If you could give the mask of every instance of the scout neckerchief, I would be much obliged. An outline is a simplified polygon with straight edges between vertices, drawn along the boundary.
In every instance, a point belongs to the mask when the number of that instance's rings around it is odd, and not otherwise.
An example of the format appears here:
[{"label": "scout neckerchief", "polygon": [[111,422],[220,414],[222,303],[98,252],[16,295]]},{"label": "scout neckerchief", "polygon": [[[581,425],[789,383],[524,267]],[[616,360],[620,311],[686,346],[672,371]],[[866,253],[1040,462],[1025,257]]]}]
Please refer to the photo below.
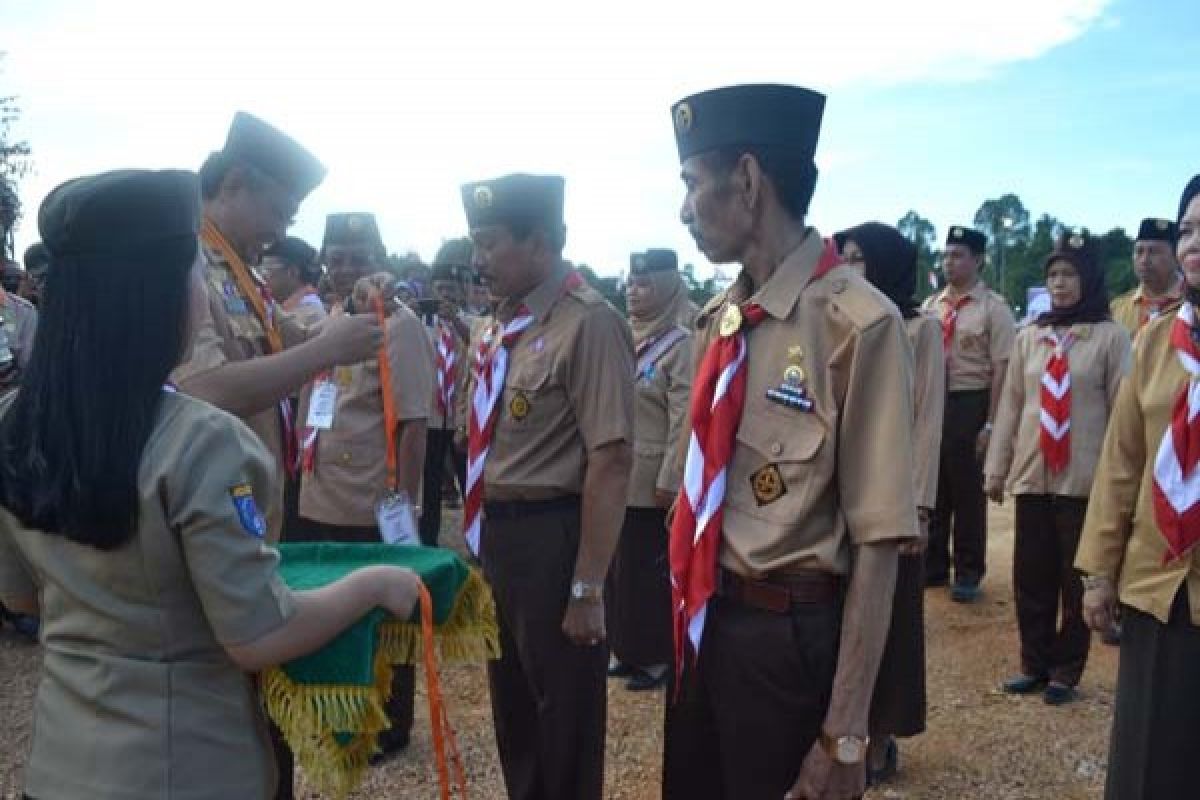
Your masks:
[{"label": "scout neckerchief", "polygon": [[1150,300],[1140,293],[1134,300],[1138,308],[1138,326],[1139,330],[1149,322],[1155,319],[1170,305],[1180,301],[1181,296],[1181,290],[1176,289],[1169,291],[1166,295],[1154,300]]},{"label": "scout neckerchief", "polygon": [[1071,379],[1068,356],[1071,347],[1078,337],[1070,330],[1061,335],[1049,329],[1038,340],[1049,345],[1052,349],[1046,362],[1040,384],[1040,430],[1039,443],[1046,468],[1052,473],[1059,473],[1066,469],[1070,459],[1071,395]]},{"label": "scout neckerchief", "polygon": [[687,330],[677,325],[666,330],[657,336],[646,339],[636,348],[637,366],[636,376],[640,379],[648,377],[655,364],[676,344],[687,336]]},{"label": "scout neckerchief", "polygon": [[444,424],[447,420],[453,408],[458,368],[456,349],[455,349],[457,338],[449,322],[438,316],[437,323],[437,404]]},{"label": "scout neckerchief", "polygon": [[[499,322],[494,322],[482,339],[475,355],[473,372],[475,384],[469,411],[468,452],[463,521],[465,538],[473,555],[479,555],[484,489],[484,468],[496,422],[498,401],[503,392],[510,351],[525,330],[535,323],[535,317],[522,302],[510,321],[501,327]],[[563,280],[562,290],[564,294],[583,285],[583,279],[576,271],[570,271]]]},{"label": "scout neckerchief", "polygon": [[[699,652],[708,601],[715,591],[721,536],[727,472],[735,447],[736,433],[741,420],[746,386],[747,328],[755,327],[768,313],[757,303],[728,305],[720,322],[719,336],[711,341],[699,366],[693,386],[690,409],[691,425],[681,494],[670,531],[669,548],[674,626],[676,675],[682,675],[687,640],[692,644],[693,658]],[[829,239],[808,283],[820,278],[838,263],[837,249]]]},{"label": "scout neckerchief", "polygon": [[970,295],[964,295],[956,300],[951,300],[947,293],[941,297],[940,302],[945,307],[940,318],[943,336],[943,344],[945,352],[949,353],[953,344],[959,311],[972,300]]},{"label": "scout neckerchief", "polygon": [[[218,251],[228,266],[240,294],[252,307],[265,333],[268,353],[273,354],[283,351],[282,338],[275,321],[275,304],[268,287],[251,272],[241,257],[208,216],[202,218],[200,235],[205,244]],[[284,464],[289,474],[295,474],[298,461],[293,413],[289,400],[285,396],[279,404],[284,452]]]},{"label": "scout neckerchief", "polygon": [[1170,423],[1165,432],[1154,462],[1153,501],[1155,520],[1167,544],[1164,564],[1183,558],[1200,539],[1200,471],[1196,468],[1200,459],[1200,364],[1200,351],[1195,340],[1195,311],[1191,302],[1183,302],[1172,324],[1169,340],[1189,378],[1176,401]]}]

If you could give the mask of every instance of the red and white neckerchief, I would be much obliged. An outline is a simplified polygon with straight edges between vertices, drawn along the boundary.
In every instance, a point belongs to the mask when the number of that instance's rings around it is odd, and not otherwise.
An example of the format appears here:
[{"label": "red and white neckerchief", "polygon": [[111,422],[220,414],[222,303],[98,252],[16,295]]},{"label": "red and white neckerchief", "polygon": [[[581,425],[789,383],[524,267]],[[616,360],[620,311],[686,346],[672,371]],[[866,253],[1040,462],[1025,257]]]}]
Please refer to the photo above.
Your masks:
[{"label": "red and white neckerchief", "polygon": [[437,403],[443,422],[447,420],[454,407],[457,374],[458,370],[457,357],[455,346],[457,339],[451,324],[439,317],[437,321]]},{"label": "red and white neckerchief", "polygon": [[1068,466],[1070,458],[1071,396],[1071,381],[1068,354],[1077,337],[1071,330],[1061,335],[1049,329],[1038,340],[1050,345],[1052,349],[1044,367],[1040,389],[1040,447],[1046,468],[1052,473],[1060,473]]},{"label": "red and white neckerchief", "polygon": [[956,330],[957,320],[960,309],[972,300],[971,295],[965,295],[955,300],[951,300],[948,295],[943,295],[939,302],[945,307],[940,319],[942,328],[944,349],[947,353],[951,350]]},{"label": "red and white neckerchief", "polygon": [[[493,324],[483,338],[474,357],[473,372],[475,383],[469,410],[468,450],[463,520],[464,537],[473,555],[479,557],[484,493],[484,468],[496,422],[499,399],[503,393],[510,351],[525,330],[535,322],[535,317],[523,303],[510,321],[501,327],[498,322]],[[580,274],[571,270],[563,280],[562,293],[581,287],[584,282]]]},{"label": "red and white neckerchief", "polygon": [[[746,360],[747,354],[746,331],[766,318],[766,311],[756,303],[727,307],[719,335],[711,341],[696,373],[690,403],[691,425],[681,493],[670,531],[669,544],[676,674],[681,676],[689,641],[693,656],[699,653],[709,600],[715,592],[728,467],[732,459],[743,409],[747,377]],[[837,249],[829,239],[809,281],[816,280],[838,264]]]},{"label": "red and white neckerchief", "polygon": [[1200,539],[1200,471],[1196,468],[1200,459],[1200,375],[1200,351],[1193,337],[1196,322],[1194,306],[1186,301],[1180,308],[1171,326],[1170,341],[1188,378],[1175,404],[1171,421],[1165,432],[1154,462],[1153,500],[1155,520],[1168,545],[1163,564],[1183,558]]},{"label": "red and white neckerchief", "polygon": [[1156,300],[1147,300],[1143,294],[1137,297],[1136,302],[1139,307],[1139,318],[1138,325],[1139,329],[1160,316],[1164,309],[1172,304],[1180,301],[1180,294],[1167,293],[1169,294]]}]

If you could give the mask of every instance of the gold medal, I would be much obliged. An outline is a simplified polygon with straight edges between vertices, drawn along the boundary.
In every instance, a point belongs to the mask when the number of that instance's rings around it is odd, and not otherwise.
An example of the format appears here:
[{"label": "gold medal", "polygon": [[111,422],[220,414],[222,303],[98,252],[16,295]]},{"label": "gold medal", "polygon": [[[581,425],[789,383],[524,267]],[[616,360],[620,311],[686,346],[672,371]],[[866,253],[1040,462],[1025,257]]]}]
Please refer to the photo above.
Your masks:
[{"label": "gold medal", "polygon": [[530,404],[526,395],[522,392],[517,391],[510,402],[509,412],[513,419],[519,421],[524,419],[528,414],[530,410]]},{"label": "gold medal", "polygon": [[729,305],[726,310],[720,322],[719,333],[721,337],[726,337],[731,336],[739,331],[742,325],[742,315],[740,309],[737,305]]},{"label": "gold medal", "polygon": [[805,381],[806,375],[802,367],[797,365],[793,365],[786,368],[784,372],[784,382],[790,386],[798,386]]}]

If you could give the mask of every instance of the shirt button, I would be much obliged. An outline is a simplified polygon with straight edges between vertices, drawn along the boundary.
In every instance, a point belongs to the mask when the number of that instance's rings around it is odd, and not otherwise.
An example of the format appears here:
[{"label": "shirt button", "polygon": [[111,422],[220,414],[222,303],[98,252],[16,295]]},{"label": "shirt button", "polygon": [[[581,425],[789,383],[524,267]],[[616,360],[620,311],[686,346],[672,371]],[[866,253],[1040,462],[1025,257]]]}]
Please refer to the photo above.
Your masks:
[{"label": "shirt button", "polygon": [[778,442],[776,442],[771,445],[771,451],[772,455],[777,456],[781,455],[782,451],[782,445]]}]

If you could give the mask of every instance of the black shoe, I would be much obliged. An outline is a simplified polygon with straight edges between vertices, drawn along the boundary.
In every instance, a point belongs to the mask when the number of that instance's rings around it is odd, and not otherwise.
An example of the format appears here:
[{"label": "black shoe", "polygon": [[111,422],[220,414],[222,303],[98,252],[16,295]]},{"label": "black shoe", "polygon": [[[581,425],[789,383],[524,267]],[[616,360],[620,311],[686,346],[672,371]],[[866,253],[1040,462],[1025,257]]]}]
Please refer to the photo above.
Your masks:
[{"label": "black shoe", "polygon": [[377,766],[389,760],[396,755],[406,749],[410,741],[410,731],[399,732],[392,730],[388,730],[379,734],[378,741],[379,751],[370,757],[369,762],[370,766]]},{"label": "black shoe", "polygon": [[973,603],[978,600],[981,592],[978,584],[967,583],[963,582],[956,582],[951,590],[951,598],[954,602],[961,603]]},{"label": "black shoe", "polygon": [[866,782],[868,787],[877,786],[895,777],[898,773],[898,747],[894,738],[890,737],[887,745],[884,765],[877,770],[868,765]]},{"label": "black shoe", "polygon": [[614,659],[610,664],[607,671],[608,677],[621,678],[633,678],[639,671],[634,667]]},{"label": "black shoe", "polygon": [[668,672],[665,668],[656,676],[644,670],[637,670],[635,675],[632,676],[626,684],[626,688],[630,691],[652,691],[664,686],[666,684]]},{"label": "black shoe", "polygon": [[1035,693],[1041,691],[1047,687],[1047,679],[1043,677],[1032,676],[1024,674],[1020,674],[1004,681],[1001,687],[1005,693],[1023,695]]},{"label": "black shoe", "polygon": [[1073,701],[1076,697],[1077,692],[1074,687],[1059,683],[1051,682],[1045,689],[1043,696],[1043,700],[1047,705],[1056,706],[1061,706]]},{"label": "black shoe", "polygon": [[0,628],[6,623],[11,624],[17,633],[31,642],[37,643],[40,627],[40,621],[38,617],[21,613],[11,612],[0,603]]}]

